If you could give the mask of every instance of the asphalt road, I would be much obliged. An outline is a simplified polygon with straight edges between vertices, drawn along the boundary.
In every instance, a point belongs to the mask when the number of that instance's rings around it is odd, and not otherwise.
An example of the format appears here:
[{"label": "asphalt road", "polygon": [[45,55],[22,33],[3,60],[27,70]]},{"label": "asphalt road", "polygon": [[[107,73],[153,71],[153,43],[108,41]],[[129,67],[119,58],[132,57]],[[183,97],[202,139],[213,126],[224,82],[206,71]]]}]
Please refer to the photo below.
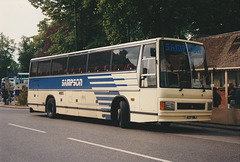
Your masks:
[{"label": "asphalt road", "polygon": [[46,161],[79,161],[95,161],[125,162],[132,161],[182,161],[186,162],[191,161],[195,162],[200,161],[219,162],[240,161],[240,132],[213,128],[207,128],[172,123],[171,127],[167,128],[154,124],[132,124],[130,129],[123,129],[118,127],[112,126],[109,121],[85,118],[66,116],[60,116],[56,119],[51,119],[47,118],[46,114],[38,113],[31,114],[25,109],[4,108],[0,106],[0,162],[33,162],[37,161],[41,162]]}]

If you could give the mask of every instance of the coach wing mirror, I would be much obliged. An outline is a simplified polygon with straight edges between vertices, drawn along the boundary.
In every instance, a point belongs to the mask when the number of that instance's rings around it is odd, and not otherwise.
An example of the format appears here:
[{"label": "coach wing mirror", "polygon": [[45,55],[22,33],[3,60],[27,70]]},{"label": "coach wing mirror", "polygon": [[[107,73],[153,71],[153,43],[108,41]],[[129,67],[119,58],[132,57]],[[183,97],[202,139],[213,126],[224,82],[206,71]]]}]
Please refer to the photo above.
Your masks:
[{"label": "coach wing mirror", "polygon": [[150,48],[150,54],[152,57],[156,57],[156,48]]}]

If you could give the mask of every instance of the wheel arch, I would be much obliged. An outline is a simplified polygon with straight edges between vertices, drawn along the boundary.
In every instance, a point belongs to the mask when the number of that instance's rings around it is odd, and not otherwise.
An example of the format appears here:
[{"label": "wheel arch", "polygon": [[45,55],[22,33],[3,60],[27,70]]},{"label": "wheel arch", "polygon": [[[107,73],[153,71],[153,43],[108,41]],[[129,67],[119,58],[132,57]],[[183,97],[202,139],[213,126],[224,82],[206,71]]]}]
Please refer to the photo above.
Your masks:
[{"label": "wheel arch", "polygon": [[126,101],[126,102],[128,105],[129,117],[130,115],[130,105],[127,98],[125,96],[119,95],[121,96],[117,96],[113,99],[111,107],[111,118],[115,120],[116,120],[117,116],[116,117],[117,113],[115,113],[119,110],[117,109],[120,109],[120,102],[122,101]]},{"label": "wheel arch", "polygon": [[128,100],[125,96],[119,95],[121,96],[116,96],[113,100],[112,102],[111,109],[114,108],[116,108],[117,104],[118,104],[122,101],[126,101],[129,107],[130,110],[130,106]]}]

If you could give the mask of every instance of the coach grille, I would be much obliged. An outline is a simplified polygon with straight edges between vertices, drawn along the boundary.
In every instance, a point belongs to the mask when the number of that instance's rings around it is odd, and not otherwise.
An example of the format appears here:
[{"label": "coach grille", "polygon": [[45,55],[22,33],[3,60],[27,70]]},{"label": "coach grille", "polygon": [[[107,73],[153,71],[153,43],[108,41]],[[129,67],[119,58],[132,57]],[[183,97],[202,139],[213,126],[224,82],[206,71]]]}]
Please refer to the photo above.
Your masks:
[{"label": "coach grille", "polygon": [[177,109],[180,110],[205,110],[205,104],[203,103],[178,103],[177,105]]}]

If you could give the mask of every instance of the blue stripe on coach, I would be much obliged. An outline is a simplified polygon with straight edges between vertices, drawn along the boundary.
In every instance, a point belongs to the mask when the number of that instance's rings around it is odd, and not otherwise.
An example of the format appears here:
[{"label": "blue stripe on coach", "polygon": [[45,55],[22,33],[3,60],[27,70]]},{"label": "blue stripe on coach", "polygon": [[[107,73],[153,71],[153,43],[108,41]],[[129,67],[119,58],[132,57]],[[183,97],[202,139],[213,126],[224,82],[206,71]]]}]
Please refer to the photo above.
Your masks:
[{"label": "blue stripe on coach", "polygon": [[[91,78],[96,76],[95,75],[93,76],[68,76],[60,77],[42,78],[30,78],[29,83],[29,89],[91,89],[94,87],[112,87],[123,86],[127,86],[127,84],[116,84],[112,83],[98,84],[94,84],[94,82],[100,83],[103,82],[112,82],[116,80],[126,80],[123,78],[119,78],[115,79],[111,78],[93,78],[93,79]],[[77,80],[78,80],[78,82],[74,83],[71,84],[71,86],[67,86],[67,85],[63,83],[67,83],[68,80],[72,81]],[[100,76],[104,76],[108,77],[112,75],[110,74],[106,74],[108,75],[97,75]],[[88,77],[91,77],[89,80]],[[82,85],[80,87],[79,84],[80,84]],[[81,83],[79,81],[80,79],[81,81]],[[91,85],[90,83],[91,81]]]}]

